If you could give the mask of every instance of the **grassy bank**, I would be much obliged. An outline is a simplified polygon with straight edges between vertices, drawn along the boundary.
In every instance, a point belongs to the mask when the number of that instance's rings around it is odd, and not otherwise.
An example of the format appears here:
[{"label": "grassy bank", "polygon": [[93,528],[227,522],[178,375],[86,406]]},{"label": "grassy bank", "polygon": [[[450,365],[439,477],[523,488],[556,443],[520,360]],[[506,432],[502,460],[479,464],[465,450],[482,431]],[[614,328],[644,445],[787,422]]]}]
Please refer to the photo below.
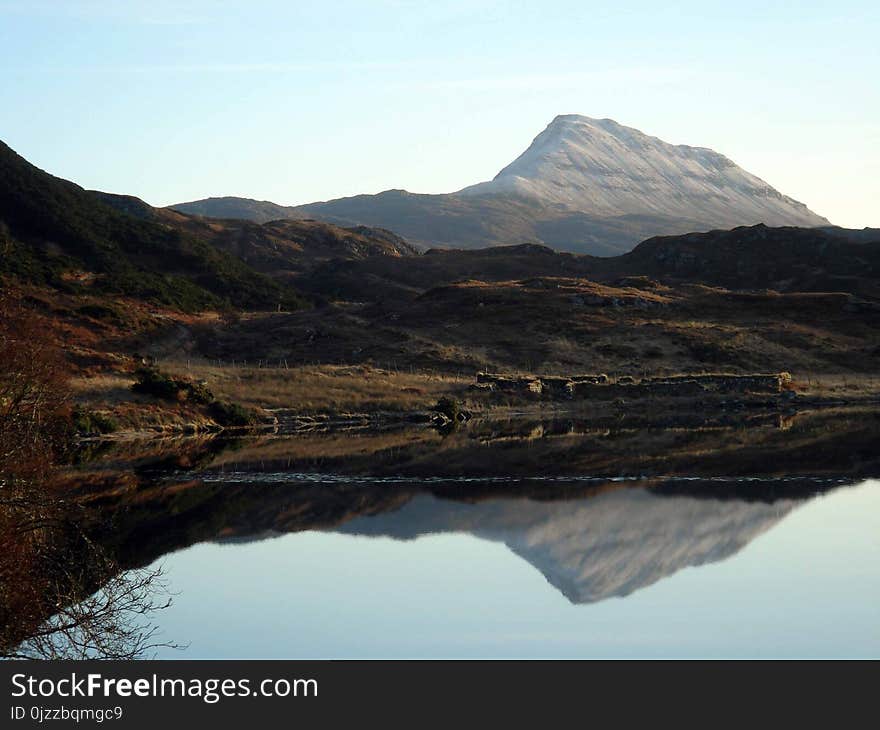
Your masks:
[{"label": "grassy bank", "polygon": [[262,368],[227,365],[219,366],[202,362],[163,361],[162,369],[177,376],[203,380],[217,396],[249,407],[273,409],[277,408],[292,409],[304,413],[329,413],[391,411],[409,412],[423,410],[443,396],[460,394],[473,382],[472,378],[458,375],[415,372],[396,372],[367,365],[349,366],[328,365]]}]

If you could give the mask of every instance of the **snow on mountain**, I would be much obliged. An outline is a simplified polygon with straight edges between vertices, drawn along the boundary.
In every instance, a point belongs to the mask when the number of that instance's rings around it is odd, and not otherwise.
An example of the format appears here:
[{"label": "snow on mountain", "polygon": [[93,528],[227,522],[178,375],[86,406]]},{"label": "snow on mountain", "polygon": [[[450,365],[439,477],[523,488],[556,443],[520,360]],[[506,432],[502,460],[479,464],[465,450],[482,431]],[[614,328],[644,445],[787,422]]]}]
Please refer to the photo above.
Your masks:
[{"label": "snow on mountain", "polygon": [[764,181],[740,168],[726,157],[710,149],[670,144],[609,119],[594,119],[578,115],[563,115],[555,118],[523,154],[500,172],[493,180],[465,188],[458,195],[516,195],[599,216],[638,215],[647,214],[701,220],[714,227],[754,224],[815,226],[828,224],[826,219],[812,212],[803,204],[781,194]]}]

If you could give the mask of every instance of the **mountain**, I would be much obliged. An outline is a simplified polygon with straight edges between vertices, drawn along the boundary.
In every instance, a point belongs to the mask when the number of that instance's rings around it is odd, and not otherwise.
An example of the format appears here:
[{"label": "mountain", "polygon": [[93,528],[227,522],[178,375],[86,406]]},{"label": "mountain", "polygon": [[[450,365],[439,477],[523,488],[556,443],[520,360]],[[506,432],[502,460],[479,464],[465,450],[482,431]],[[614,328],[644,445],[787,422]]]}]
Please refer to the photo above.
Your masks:
[{"label": "mountain", "polygon": [[450,194],[422,195],[398,189],[288,208],[240,198],[209,199],[172,206],[179,211],[215,217],[241,217],[261,221],[267,215],[288,218],[311,217],[341,225],[362,224],[387,228],[424,247],[478,248],[505,244],[540,243],[559,250],[609,256],[625,252],[648,237],[763,223],[767,225],[828,226],[828,221],[710,149],[672,145],[610,120],[598,120],[576,115],[557,116],[523,153],[492,180]]},{"label": "mountain", "polygon": [[149,218],[144,211],[150,207],[135,198],[121,197],[117,206],[108,205],[102,197],[38,169],[0,141],[0,271],[24,281],[97,294],[126,295],[183,310],[193,310],[231,306],[247,309],[297,308],[303,304],[297,293],[256,271],[236,257],[222,251],[203,240]]},{"label": "mountain", "polygon": [[828,221],[810,211],[805,205],[783,195],[758,178],[735,165],[731,160],[709,149],[667,143],[609,119],[598,120],[576,115],[564,115],[556,118],[515,161],[503,169],[492,181],[465,188],[458,194],[475,196],[492,195],[521,196],[598,216],[655,215],[675,219],[697,220],[712,228],[730,227],[759,222],[774,226],[788,225],[809,226],[827,225]]}]

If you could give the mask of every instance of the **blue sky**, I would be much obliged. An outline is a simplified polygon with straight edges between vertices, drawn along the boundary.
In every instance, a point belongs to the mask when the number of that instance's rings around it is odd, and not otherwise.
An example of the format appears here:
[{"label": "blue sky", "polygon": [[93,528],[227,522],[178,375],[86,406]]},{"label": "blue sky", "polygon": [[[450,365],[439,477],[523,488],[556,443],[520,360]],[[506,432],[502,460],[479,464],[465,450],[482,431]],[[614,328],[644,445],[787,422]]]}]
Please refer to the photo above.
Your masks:
[{"label": "blue sky", "polygon": [[611,118],[672,142],[712,147],[841,226],[880,225],[880,3],[656,2],[410,2],[406,0],[325,2],[186,0],[0,0],[0,138],[35,164],[87,187],[134,194],[157,205],[216,195],[239,195],[293,204],[391,188],[423,192],[447,192],[489,178],[521,152],[556,114],[572,113]]}]

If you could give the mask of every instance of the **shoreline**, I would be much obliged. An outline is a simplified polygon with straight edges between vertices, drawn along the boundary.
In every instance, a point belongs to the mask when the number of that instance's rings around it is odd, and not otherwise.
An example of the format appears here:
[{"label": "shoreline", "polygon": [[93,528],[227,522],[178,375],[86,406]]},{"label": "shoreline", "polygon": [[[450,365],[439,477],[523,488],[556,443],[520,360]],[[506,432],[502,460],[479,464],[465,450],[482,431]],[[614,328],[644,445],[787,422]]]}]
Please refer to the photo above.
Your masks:
[{"label": "shoreline", "polygon": [[86,435],[76,439],[81,444],[120,441],[130,441],[193,436],[292,436],[311,433],[378,432],[409,427],[438,429],[451,428],[467,428],[467,421],[498,422],[535,420],[546,421],[565,419],[590,422],[630,417],[641,423],[644,428],[669,426],[697,417],[704,422],[732,417],[779,416],[792,417],[812,411],[880,407],[880,394],[846,399],[832,397],[824,398],[794,394],[781,394],[773,398],[761,397],[719,401],[645,398],[619,402],[550,401],[482,407],[468,403],[466,422],[456,424],[432,409],[395,411],[335,412],[301,412],[294,409],[265,409],[260,422],[250,426],[224,426],[203,420],[147,426],[139,429],[122,429],[111,433]]}]

